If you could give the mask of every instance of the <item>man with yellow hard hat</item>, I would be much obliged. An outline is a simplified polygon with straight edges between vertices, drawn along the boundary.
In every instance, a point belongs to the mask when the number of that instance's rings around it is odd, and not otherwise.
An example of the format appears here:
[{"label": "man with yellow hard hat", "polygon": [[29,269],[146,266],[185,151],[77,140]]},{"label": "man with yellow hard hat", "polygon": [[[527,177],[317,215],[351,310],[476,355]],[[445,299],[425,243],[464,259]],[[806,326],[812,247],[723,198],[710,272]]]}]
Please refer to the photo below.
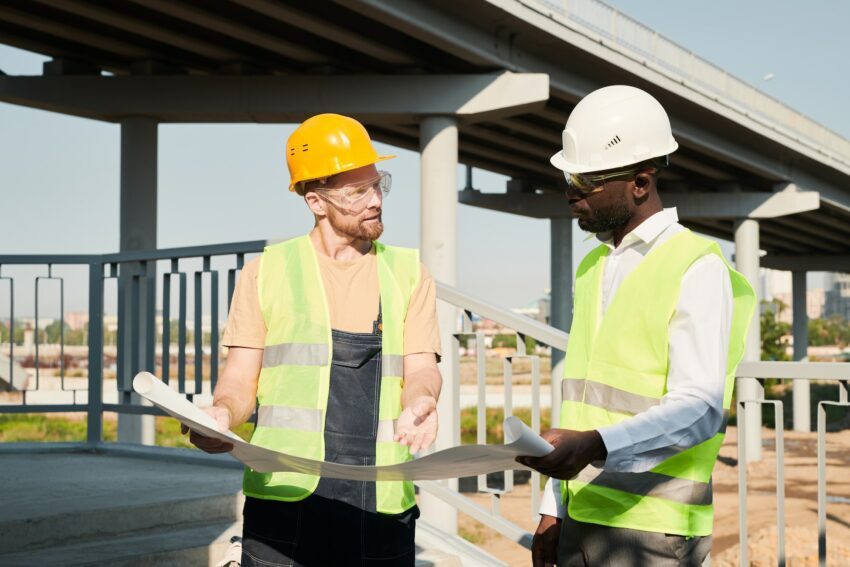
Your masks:
[{"label": "man with yellow hard hat", "polygon": [[[383,232],[382,201],[391,188],[391,174],[377,169],[375,164],[395,156],[378,156],[364,127],[353,118],[325,113],[304,121],[289,138],[285,151],[291,177],[290,190],[303,197],[316,222],[309,234],[267,247],[261,257],[246,264],[236,287],[222,342],[229,350],[227,361],[214,393],[214,405],[206,410],[224,430],[247,421],[256,409],[257,421],[252,444],[312,459],[355,465],[388,465],[403,462],[432,443],[437,433],[437,403],[442,381],[437,365],[440,348],[434,283],[415,250],[384,245],[377,241]],[[399,481],[364,482],[330,479],[289,472],[265,474],[246,469],[243,486],[245,495],[242,566],[297,565],[414,565],[414,523],[419,514],[412,483]],[[191,442],[209,453],[229,451],[230,445],[192,433]]]}]

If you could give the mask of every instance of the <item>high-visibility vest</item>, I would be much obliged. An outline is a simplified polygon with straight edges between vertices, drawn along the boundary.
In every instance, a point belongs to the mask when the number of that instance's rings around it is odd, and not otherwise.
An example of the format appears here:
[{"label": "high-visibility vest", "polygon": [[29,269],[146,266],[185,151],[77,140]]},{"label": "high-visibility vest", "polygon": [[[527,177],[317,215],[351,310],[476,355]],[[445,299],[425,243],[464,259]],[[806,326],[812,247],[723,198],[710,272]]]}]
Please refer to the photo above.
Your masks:
[{"label": "high-visibility vest", "polygon": [[[257,396],[259,406],[257,424],[251,440],[252,444],[298,456],[322,461],[325,457],[324,431],[333,349],[328,307],[317,257],[308,235],[266,247],[261,259],[258,282],[260,304],[267,330]],[[420,263],[418,250],[386,246],[375,241],[382,314],[382,369],[376,449],[376,466],[406,462],[412,458],[407,447],[393,441],[395,423],[400,416],[403,381],[404,323],[410,298],[420,279]],[[245,495],[265,499],[298,502],[313,493],[319,482],[318,476],[290,472],[260,473],[246,468],[243,485]],[[378,481],[376,488],[377,511],[389,514],[401,513],[415,504],[413,483],[404,481]]]},{"label": "high-visibility vest", "polygon": [[[560,427],[576,430],[591,430],[618,423],[658,405],[667,391],[669,324],[677,306],[682,278],[692,264],[704,255],[713,254],[724,259],[716,243],[685,230],[658,245],[620,285],[606,312],[601,316],[601,290],[604,267],[609,248],[603,245],[590,252],[582,261],[576,275],[574,314],[565,361]],[[645,473],[607,472],[592,466],[585,468],[576,479],[562,483],[562,496],[568,498],[569,516],[578,521],[603,525],[687,536],[709,535],[712,531],[713,517],[711,474],[725,434],[725,416],[721,432],[693,447],[680,451]],[[731,402],[736,368],[743,356],[746,338],[756,304],[754,291],[745,278],[724,261],[730,275],[733,298],[733,311],[723,404],[727,412]]]}]

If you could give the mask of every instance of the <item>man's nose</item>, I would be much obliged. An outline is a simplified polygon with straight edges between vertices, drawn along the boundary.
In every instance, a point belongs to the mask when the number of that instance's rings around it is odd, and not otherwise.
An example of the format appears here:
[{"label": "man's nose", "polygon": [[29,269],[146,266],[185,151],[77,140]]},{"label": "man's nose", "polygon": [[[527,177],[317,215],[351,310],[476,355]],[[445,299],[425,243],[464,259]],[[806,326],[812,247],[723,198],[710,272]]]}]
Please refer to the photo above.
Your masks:
[{"label": "man's nose", "polygon": [[381,207],[383,199],[383,194],[379,187],[372,190],[372,195],[369,201],[368,206],[370,208],[377,208]]}]

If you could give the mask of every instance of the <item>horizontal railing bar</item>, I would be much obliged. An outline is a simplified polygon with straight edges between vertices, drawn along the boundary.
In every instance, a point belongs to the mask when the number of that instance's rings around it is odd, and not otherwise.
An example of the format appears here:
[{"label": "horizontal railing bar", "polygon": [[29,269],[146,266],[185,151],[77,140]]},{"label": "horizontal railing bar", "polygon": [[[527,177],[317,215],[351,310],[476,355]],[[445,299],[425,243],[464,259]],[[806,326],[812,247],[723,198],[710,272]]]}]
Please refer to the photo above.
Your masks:
[{"label": "horizontal railing bar", "polygon": [[49,254],[22,254],[20,255],[0,255],[0,264],[12,265],[59,264],[89,264],[101,262],[101,255],[65,255],[57,254],[53,255]]},{"label": "horizontal railing bar", "polygon": [[517,526],[504,518],[493,515],[464,496],[435,481],[418,481],[414,483],[422,490],[426,491],[460,511],[526,548],[530,550],[532,541],[532,534]]},{"label": "horizontal railing bar", "polygon": [[36,404],[32,405],[26,404],[4,404],[0,406],[0,414],[7,413],[21,414],[34,413],[78,412],[87,412],[89,408],[88,404]]},{"label": "horizontal railing bar", "polygon": [[787,379],[820,380],[850,380],[850,363],[828,362],[789,362],[767,361],[755,361],[751,362],[740,362],[736,374],[737,378],[764,378]]},{"label": "horizontal railing bar", "polygon": [[103,404],[103,411],[129,414],[142,415],[167,416],[167,414],[155,406],[148,406],[124,404]]},{"label": "horizontal railing bar", "polygon": [[437,297],[442,300],[487,319],[495,321],[502,325],[510,328],[523,335],[560,350],[566,351],[568,337],[567,333],[545,324],[475,298],[443,283],[437,282]]},{"label": "horizontal railing bar", "polygon": [[23,265],[36,264],[79,264],[150,261],[178,258],[185,258],[262,252],[266,245],[274,241],[260,240],[242,242],[148,250],[86,255],[38,254],[0,255],[0,264],[19,264]]},{"label": "horizontal railing bar", "polygon": [[178,258],[190,258],[197,257],[262,252],[269,241],[265,240],[256,240],[243,242],[161,249],[113,253],[102,255],[102,261],[107,262],[151,261]]}]

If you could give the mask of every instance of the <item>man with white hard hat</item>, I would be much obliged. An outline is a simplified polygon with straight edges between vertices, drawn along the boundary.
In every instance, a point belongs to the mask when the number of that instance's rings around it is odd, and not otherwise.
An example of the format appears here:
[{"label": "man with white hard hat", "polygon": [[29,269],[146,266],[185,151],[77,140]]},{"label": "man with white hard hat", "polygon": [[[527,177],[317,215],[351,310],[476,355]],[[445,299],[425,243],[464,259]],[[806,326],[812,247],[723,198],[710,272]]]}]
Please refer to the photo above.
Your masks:
[{"label": "man with white hard hat", "polygon": [[563,147],[550,161],[565,173],[569,203],[581,229],[595,234],[600,244],[583,259],[576,272],[573,317],[563,374],[560,426],[543,434],[556,450],[544,458],[519,458],[521,462],[561,482],[549,480],[532,548],[533,566],[701,565],[710,551],[713,520],[711,475],[724,435],[736,368],[743,355],[746,334],[756,305],[754,293],[746,279],[727,264],[717,244],[679,225],[676,209],[664,209],[657,188],[659,173],[677,147],[666,112],[657,100],[638,88],[617,85],[593,91],[576,105],[563,132]]}]

